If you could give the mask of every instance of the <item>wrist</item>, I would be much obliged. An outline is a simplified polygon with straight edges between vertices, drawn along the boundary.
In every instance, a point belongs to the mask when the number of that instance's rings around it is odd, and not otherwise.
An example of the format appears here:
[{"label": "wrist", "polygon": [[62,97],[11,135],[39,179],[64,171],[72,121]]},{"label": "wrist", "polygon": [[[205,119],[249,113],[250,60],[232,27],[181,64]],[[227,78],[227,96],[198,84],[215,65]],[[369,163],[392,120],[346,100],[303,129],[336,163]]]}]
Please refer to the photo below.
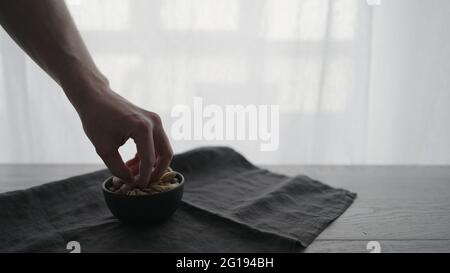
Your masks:
[{"label": "wrist", "polygon": [[102,96],[106,93],[112,92],[109,85],[107,78],[98,71],[84,70],[80,72],[67,73],[65,77],[61,81],[60,79],[60,84],[71,103],[75,108],[78,112],[82,111],[83,107],[89,104],[89,102],[95,100],[96,97]]}]

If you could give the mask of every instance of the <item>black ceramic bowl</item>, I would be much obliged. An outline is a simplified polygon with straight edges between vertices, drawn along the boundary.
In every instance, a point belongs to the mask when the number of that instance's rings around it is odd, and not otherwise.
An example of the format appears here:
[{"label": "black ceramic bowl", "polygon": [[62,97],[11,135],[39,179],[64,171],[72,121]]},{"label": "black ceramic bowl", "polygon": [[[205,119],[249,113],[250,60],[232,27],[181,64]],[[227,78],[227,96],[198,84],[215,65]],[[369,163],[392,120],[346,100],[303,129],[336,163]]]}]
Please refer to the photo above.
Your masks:
[{"label": "black ceramic bowl", "polygon": [[109,189],[112,184],[112,177],[110,177],[104,181],[102,187],[105,200],[108,207],[114,216],[118,218],[122,222],[127,224],[140,225],[153,224],[161,222],[171,216],[178,208],[182,198],[184,187],[184,177],[179,173],[176,174],[179,181],[179,186],[164,192],[142,196],[129,196],[124,194],[111,192]]}]

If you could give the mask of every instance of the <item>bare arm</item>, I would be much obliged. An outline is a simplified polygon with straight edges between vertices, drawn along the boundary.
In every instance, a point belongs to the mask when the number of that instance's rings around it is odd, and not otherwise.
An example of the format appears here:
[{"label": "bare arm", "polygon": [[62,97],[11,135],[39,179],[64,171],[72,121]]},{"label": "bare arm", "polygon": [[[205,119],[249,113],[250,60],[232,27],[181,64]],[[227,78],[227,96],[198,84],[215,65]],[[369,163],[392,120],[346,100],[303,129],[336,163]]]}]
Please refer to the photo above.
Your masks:
[{"label": "bare arm", "polygon": [[95,147],[97,152],[113,174],[131,182],[132,178],[131,171],[124,163],[117,149],[131,137],[136,142],[138,157],[140,162],[139,169],[140,178],[138,182],[140,186],[145,186],[148,182],[157,180],[170,163],[173,153],[168,139],[163,129],[162,123],[158,115],[135,106],[111,90],[107,79],[99,70],[92,59],[81,37],[63,0],[0,0],[0,22],[4,28],[22,49],[61,86],[70,101],[79,114],[85,132]]}]

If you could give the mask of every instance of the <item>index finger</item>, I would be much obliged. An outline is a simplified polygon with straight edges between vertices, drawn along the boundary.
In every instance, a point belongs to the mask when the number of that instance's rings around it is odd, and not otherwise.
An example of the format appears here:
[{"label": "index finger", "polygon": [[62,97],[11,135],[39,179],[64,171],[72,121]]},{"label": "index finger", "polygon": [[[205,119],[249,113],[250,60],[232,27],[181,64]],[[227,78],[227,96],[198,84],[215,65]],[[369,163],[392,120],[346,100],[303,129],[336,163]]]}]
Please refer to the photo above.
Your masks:
[{"label": "index finger", "polygon": [[143,187],[145,188],[148,184],[150,180],[154,165],[156,160],[155,151],[153,140],[153,136],[150,130],[143,131],[139,131],[136,135],[132,136],[136,144],[137,152],[139,156],[140,160],[139,173],[139,177],[137,183],[138,187]]},{"label": "index finger", "polygon": [[157,154],[156,165],[151,177],[150,183],[154,183],[157,182],[167,169],[169,166],[173,155],[173,151],[168,138],[163,129],[161,128],[154,131],[154,140]]},{"label": "index finger", "polygon": [[121,156],[117,150],[111,150],[111,151],[99,153],[100,157],[101,157],[105,164],[110,170],[113,175],[123,180],[127,183],[130,183],[132,180],[132,176],[130,170],[125,164]]}]

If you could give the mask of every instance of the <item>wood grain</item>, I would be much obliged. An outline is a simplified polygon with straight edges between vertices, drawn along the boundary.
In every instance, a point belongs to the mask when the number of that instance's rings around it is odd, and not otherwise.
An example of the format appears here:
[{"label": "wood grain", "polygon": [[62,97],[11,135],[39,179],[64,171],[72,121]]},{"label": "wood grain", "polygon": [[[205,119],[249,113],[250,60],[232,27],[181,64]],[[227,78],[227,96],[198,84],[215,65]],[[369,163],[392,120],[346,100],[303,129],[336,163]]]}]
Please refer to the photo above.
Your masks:
[{"label": "wood grain", "polygon": [[[380,253],[418,253],[416,252],[425,253],[450,253],[450,240],[386,240],[384,241],[378,241],[380,248]],[[304,251],[306,253],[371,253],[371,249],[367,250],[367,245],[370,241],[365,241],[339,240],[335,241],[331,240],[317,240]]]},{"label": "wood grain", "polygon": [[87,165],[89,164],[67,165],[45,164],[41,165],[21,164],[14,165],[6,164],[0,164],[0,192],[4,192],[23,189],[49,182],[59,180],[89,172],[92,172],[106,167],[99,165]]},{"label": "wood grain", "polygon": [[450,239],[450,167],[396,167],[354,166],[350,167],[334,166],[277,166],[269,167],[270,170],[291,175],[300,174],[306,174],[331,186],[345,188],[358,194],[356,201],[344,214],[327,228],[318,238],[328,240],[337,239],[360,240],[420,240]]}]

